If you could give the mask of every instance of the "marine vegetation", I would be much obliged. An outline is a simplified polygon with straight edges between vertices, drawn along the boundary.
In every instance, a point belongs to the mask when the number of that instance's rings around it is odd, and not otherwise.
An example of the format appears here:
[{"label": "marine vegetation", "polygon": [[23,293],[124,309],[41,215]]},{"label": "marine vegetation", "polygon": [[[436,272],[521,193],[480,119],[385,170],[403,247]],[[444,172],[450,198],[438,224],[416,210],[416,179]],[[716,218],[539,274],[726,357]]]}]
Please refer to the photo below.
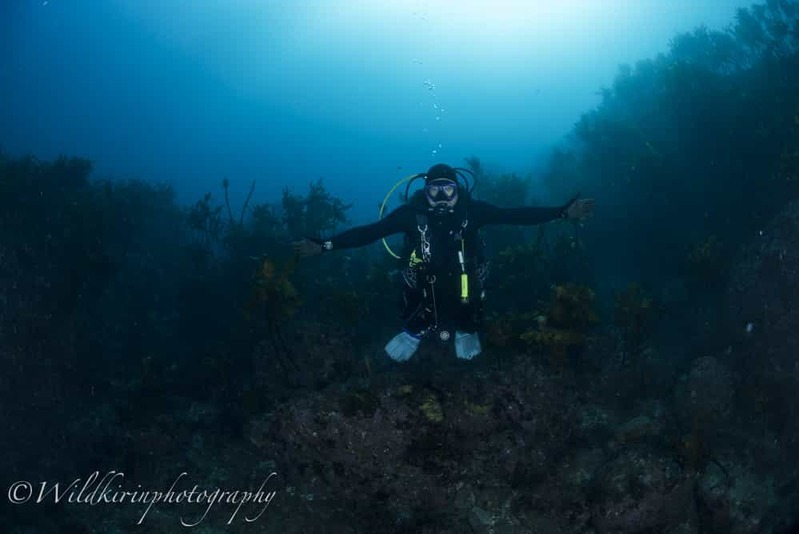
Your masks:
[{"label": "marine vegetation", "polygon": [[594,293],[590,288],[573,284],[553,286],[549,304],[535,316],[535,325],[525,331],[520,337],[528,345],[531,350],[538,354],[547,354],[552,364],[561,369],[569,367],[572,359],[578,357],[586,342],[586,337],[590,328],[598,322],[599,318],[594,309]]},{"label": "marine vegetation", "polygon": [[268,257],[264,257],[259,260],[253,282],[253,293],[248,308],[248,315],[251,319],[255,319],[255,328],[262,332],[265,340],[269,345],[273,356],[278,362],[289,382],[296,379],[294,375],[297,371],[294,353],[286,339],[285,326],[297,311],[301,303],[298,292],[289,279],[294,269],[294,262],[288,262],[279,268]]},{"label": "marine vegetation", "polygon": [[284,189],[282,201],[283,213],[283,222],[288,233],[295,238],[306,236],[318,236],[331,231],[340,225],[348,222],[346,211],[352,206],[330,195],[326,190],[321,180],[310,183],[308,194],[304,198]]},{"label": "marine vegetation", "polygon": [[[264,532],[549,532],[556,533],[725,532],[789,534],[799,529],[799,309],[799,2],[770,0],[739,11],[735,24],[725,30],[698,29],[675,37],[667,52],[621,69],[596,108],[585,113],[538,174],[496,175],[475,156],[465,161],[480,178],[475,195],[507,206],[582,193],[598,199],[595,219],[584,226],[555,222],[544,227],[484,232],[489,261],[483,354],[470,361],[458,360],[449,345],[433,342],[420,349],[417,360],[399,364],[382,355],[385,339],[403,326],[395,311],[402,282],[395,263],[379,245],[346,254],[325,254],[314,264],[296,261],[289,243],[301,236],[322,237],[348,224],[350,203],[311,180],[307,190],[257,202],[253,189],[239,210],[229,201],[236,179],[182,207],[169,185],[96,178],[90,161],[78,158],[39,159],[0,154],[0,423],[5,443],[0,469],[8,480],[70,480],[108,465],[144,488],[168,488],[182,471],[213,487],[255,491],[268,474],[277,499],[257,525]],[[137,506],[72,507],[0,506],[3,532],[127,532],[142,516]],[[187,510],[162,504],[147,519],[148,532],[173,532]],[[202,526],[208,532],[231,531],[219,514]]]}]

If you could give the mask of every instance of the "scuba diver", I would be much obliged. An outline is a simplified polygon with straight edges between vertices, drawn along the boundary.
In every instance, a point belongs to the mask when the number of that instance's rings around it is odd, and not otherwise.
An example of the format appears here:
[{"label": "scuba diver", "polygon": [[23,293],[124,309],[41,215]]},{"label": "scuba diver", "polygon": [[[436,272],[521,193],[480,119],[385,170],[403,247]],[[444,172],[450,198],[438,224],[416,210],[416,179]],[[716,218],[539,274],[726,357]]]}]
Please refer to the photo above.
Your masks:
[{"label": "scuba diver", "polygon": [[443,164],[435,164],[427,172],[407,177],[406,198],[411,184],[414,180],[423,178],[425,183],[407,202],[376,222],[352,228],[325,240],[308,238],[293,243],[295,253],[303,258],[337,250],[363,246],[396,233],[405,233],[405,253],[402,257],[402,264],[404,310],[402,316],[405,328],[384,346],[387,353],[394,361],[405,362],[414,355],[423,338],[436,337],[443,342],[449,342],[453,331],[456,356],[460,359],[470,360],[482,351],[478,333],[485,293],[483,286],[488,271],[478,230],[483,226],[492,224],[533,225],[560,219],[582,219],[592,214],[594,200],[575,197],[563,206],[546,208],[538,207],[503,208],[471,198],[475,180],[470,188],[464,174],[472,172]]}]

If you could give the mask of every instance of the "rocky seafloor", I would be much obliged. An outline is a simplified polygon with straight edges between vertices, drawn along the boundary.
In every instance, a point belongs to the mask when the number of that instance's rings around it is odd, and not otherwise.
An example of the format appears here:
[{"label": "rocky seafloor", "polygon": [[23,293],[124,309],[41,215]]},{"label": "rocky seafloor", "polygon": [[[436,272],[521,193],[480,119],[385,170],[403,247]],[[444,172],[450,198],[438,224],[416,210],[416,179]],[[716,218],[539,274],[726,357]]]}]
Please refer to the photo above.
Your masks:
[{"label": "rocky seafloor", "polygon": [[[678,329],[643,349],[634,359],[620,357],[618,333],[611,327],[597,327],[576,360],[558,366],[529,354],[499,354],[490,348],[474,362],[460,362],[446,347],[427,345],[409,364],[389,366],[369,377],[292,395],[252,414],[230,436],[213,430],[225,427],[225,412],[212,402],[183,404],[131,429],[112,419],[97,425],[120,440],[137,443],[136,473],[156,487],[168,487],[180,470],[202,475],[204,485],[255,490],[266,477],[275,497],[254,523],[247,522],[260,508],[249,505],[231,520],[234,505],[218,504],[193,530],[203,532],[402,533],[786,533],[799,531],[799,204],[794,203],[742,248],[724,295],[724,309],[716,314],[714,343],[693,344]],[[140,519],[143,506],[65,510],[52,521],[75,532],[126,532]],[[198,516],[203,508],[161,504],[148,513],[143,528],[150,532],[177,532],[182,518]],[[372,357],[383,357],[375,345]]]}]

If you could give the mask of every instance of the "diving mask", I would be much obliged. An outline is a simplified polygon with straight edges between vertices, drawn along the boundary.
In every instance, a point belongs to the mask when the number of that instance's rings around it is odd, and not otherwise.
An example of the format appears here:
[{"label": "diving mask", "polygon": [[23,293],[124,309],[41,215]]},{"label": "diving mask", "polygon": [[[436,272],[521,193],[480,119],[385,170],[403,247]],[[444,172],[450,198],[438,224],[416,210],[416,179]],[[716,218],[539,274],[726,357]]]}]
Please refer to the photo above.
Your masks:
[{"label": "diving mask", "polygon": [[428,183],[424,188],[426,199],[431,207],[439,207],[452,208],[458,200],[458,187],[456,182],[444,179],[437,179]]}]

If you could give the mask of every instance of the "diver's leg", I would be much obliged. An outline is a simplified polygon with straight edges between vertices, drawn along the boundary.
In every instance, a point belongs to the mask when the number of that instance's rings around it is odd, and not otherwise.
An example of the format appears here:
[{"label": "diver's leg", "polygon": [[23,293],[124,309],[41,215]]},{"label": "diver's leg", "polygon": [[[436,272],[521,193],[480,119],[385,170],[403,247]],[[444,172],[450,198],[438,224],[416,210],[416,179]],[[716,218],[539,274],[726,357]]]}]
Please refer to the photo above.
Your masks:
[{"label": "diver's leg", "polygon": [[470,360],[481,353],[482,349],[478,333],[482,318],[482,302],[476,299],[466,304],[462,304],[458,314],[456,331],[455,336],[455,346],[456,356],[460,359]]},{"label": "diver's leg", "polygon": [[402,315],[405,326],[402,332],[393,337],[385,347],[386,352],[393,360],[403,362],[411,358],[417,350],[422,338],[429,330],[431,325],[429,312],[423,292],[413,288],[405,287],[403,295],[405,308]]}]

